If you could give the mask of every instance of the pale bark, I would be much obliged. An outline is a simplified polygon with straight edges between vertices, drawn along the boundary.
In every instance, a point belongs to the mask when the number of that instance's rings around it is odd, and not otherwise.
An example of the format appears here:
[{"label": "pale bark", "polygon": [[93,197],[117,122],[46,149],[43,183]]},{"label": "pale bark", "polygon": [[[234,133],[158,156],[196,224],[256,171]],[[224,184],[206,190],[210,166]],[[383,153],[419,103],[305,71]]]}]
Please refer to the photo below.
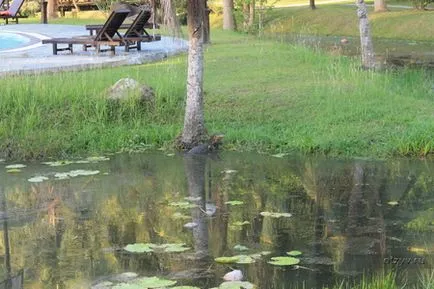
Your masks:
[{"label": "pale bark", "polygon": [[48,19],[53,19],[58,18],[58,5],[57,0],[48,0],[47,7],[47,15]]},{"label": "pale bark", "polygon": [[375,57],[370,28],[369,23],[366,3],[362,0],[356,0],[357,8],[357,13],[359,20],[359,27],[361,43],[362,67],[366,69],[375,69]]},{"label": "pale bark", "polygon": [[383,12],[387,11],[387,7],[386,0],[374,0],[374,12]]},{"label": "pale bark", "polygon": [[199,143],[205,134],[203,103],[203,30],[204,0],[188,0],[188,16],[189,42],[188,60],[187,91],[187,97],[184,122],[184,127],[182,137],[182,143],[185,149],[190,148]]},{"label": "pale bark", "polygon": [[255,15],[256,11],[255,10],[255,0],[251,0],[250,2],[249,9],[250,7],[249,12],[249,20],[248,24],[250,28],[254,25]]},{"label": "pale bark", "polygon": [[250,10],[249,3],[245,2],[243,4],[243,28],[245,32],[247,32],[249,28],[249,16]]},{"label": "pale bark", "polygon": [[173,0],[162,0],[161,3],[161,7],[163,11],[163,22],[166,27],[167,25],[167,27],[172,35],[177,37],[181,37],[182,34],[180,25],[178,19],[176,15],[176,9]]},{"label": "pale bark", "polygon": [[236,28],[235,20],[234,15],[234,1],[232,0],[223,0],[223,29],[228,30],[235,30]]}]

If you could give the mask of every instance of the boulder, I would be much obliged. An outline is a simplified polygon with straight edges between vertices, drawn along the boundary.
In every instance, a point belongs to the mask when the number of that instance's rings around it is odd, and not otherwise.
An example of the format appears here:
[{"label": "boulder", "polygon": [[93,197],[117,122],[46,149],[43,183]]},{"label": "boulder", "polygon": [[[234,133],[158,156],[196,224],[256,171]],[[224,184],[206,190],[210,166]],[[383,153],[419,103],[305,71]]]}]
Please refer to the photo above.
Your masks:
[{"label": "boulder", "polygon": [[139,104],[145,106],[151,106],[154,104],[155,96],[154,90],[150,87],[146,85],[142,84],[135,80],[131,78],[124,78],[117,81],[113,86],[108,89],[107,98],[110,102],[120,103],[125,101],[134,100],[138,101]]}]

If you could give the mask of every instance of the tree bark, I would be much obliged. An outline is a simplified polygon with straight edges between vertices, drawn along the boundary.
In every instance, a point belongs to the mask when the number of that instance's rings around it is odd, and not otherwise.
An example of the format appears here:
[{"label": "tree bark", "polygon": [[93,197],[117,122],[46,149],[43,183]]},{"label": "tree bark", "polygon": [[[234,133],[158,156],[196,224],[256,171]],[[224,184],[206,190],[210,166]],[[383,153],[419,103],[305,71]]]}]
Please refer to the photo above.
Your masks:
[{"label": "tree bark", "polygon": [[57,0],[48,0],[47,9],[48,19],[53,19],[58,18],[57,9],[58,9],[58,5]]},{"label": "tree bark", "polygon": [[204,0],[188,0],[188,19],[189,41],[187,84],[187,97],[184,122],[184,127],[182,137],[182,144],[185,149],[191,148],[199,143],[205,135],[203,104],[203,26],[204,4]]},{"label": "tree bark", "polygon": [[243,29],[246,33],[249,29],[249,22],[250,10],[249,3],[245,2],[243,2]]},{"label": "tree bark", "polygon": [[235,30],[236,28],[235,20],[234,15],[234,4],[233,0],[223,0],[223,29],[226,30]]},{"label": "tree bark", "polygon": [[387,11],[387,7],[386,0],[374,0],[374,12],[383,12]]},{"label": "tree bark", "polygon": [[309,4],[311,9],[313,10],[316,9],[315,0],[309,0]]},{"label": "tree bark", "polygon": [[366,3],[362,0],[356,0],[357,8],[357,13],[359,20],[359,27],[361,43],[362,67],[366,69],[375,69],[375,57],[370,28],[369,23]]},{"label": "tree bark", "polygon": [[250,7],[249,12],[249,20],[248,25],[250,28],[254,25],[255,17],[256,10],[255,9],[255,0],[251,0],[250,2],[249,9]]}]

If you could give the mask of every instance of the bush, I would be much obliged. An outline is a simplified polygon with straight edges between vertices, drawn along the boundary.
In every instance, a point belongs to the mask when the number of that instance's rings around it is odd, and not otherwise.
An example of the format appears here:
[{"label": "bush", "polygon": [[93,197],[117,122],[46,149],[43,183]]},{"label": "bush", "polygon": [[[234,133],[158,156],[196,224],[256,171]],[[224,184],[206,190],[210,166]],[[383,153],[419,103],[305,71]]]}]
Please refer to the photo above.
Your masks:
[{"label": "bush", "polygon": [[29,16],[34,16],[35,14],[41,10],[40,3],[40,1],[28,0],[29,1],[24,1],[21,11],[24,15]]},{"label": "bush", "polygon": [[413,5],[416,9],[421,10],[422,10],[426,9],[427,5],[431,4],[429,3],[434,3],[434,0],[412,0]]}]

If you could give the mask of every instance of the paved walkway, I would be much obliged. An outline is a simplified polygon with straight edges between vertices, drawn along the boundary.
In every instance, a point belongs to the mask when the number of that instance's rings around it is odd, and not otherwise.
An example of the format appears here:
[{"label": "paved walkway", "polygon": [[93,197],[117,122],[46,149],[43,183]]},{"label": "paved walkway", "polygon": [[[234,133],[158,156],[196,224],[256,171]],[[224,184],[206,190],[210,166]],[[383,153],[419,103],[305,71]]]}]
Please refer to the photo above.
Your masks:
[{"label": "paved walkway", "polygon": [[59,52],[59,55],[52,55],[52,44],[41,45],[41,39],[55,37],[67,37],[85,35],[87,31],[82,26],[70,25],[38,24],[12,24],[0,26],[0,32],[17,32],[31,39],[31,45],[21,48],[4,51],[0,50],[0,75],[11,74],[32,73],[37,72],[63,70],[78,70],[87,69],[91,67],[97,67],[140,64],[148,62],[160,60],[179,53],[187,51],[188,47],[186,41],[169,37],[162,37],[161,41],[157,41],[148,43],[142,43],[142,51],[138,52],[134,50],[126,53],[123,47],[116,47],[116,56],[111,56],[108,52],[97,54],[90,50],[86,52],[82,51],[79,45],[74,46],[75,50],[73,55],[69,51]]}]

